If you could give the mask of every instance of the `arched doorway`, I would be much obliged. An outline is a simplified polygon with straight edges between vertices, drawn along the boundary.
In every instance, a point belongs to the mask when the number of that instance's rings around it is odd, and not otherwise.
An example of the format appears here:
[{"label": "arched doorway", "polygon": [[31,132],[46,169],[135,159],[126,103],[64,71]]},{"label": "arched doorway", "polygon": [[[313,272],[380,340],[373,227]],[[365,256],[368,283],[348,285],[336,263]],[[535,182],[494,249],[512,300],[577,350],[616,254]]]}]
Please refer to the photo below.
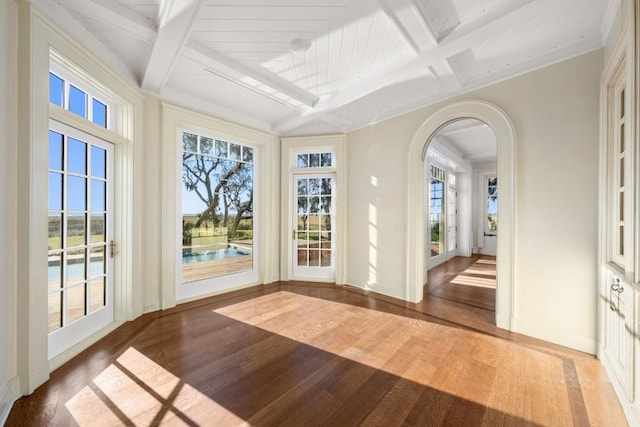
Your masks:
[{"label": "arched doorway", "polygon": [[496,311],[496,326],[510,330],[514,328],[513,320],[513,302],[514,298],[513,277],[514,246],[515,236],[514,223],[515,201],[514,194],[515,134],[513,125],[505,112],[493,104],[483,101],[472,100],[455,103],[441,109],[426,120],[413,137],[409,152],[407,182],[407,276],[405,293],[407,300],[418,303],[422,300],[425,281],[425,238],[424,234],[425,224],[423,203],[424,197],[423,160],[428,146],[432,138],[438,131],[451,122],[462,119],[477,119],[487,124],[495,134],[498,145],[497,166],[498,174],[501,178],[500,185],[500,230],[497,243],[497,257],[501,260],[497,268]]}]

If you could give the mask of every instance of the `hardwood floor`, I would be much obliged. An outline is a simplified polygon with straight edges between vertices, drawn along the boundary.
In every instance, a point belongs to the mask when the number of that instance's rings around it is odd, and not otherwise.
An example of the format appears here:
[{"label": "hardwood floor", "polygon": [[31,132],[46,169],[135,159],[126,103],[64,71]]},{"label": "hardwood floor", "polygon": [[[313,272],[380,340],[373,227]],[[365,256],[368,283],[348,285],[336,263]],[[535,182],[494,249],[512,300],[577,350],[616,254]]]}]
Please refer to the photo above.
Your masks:
[{"label": "hardwood floor", "polygon": [[478,313],[492,311],[461,296],[457,302],[450,292],[435,286],[422,304],[415,305],[348,287],[306,283],[279,283],[244,290],[182,305],[164,312],[148,314],[125,325],[53,373],[50,380],[31,395],[17,400],[7,422],[7,426],[83,425],[188,425],[217,426],[250,425],[322,425],[343,426],[362,425],[469,426],[473,425],[616,426],[626,425],[622,410],[599,362],[591,356],[499,330]]}]

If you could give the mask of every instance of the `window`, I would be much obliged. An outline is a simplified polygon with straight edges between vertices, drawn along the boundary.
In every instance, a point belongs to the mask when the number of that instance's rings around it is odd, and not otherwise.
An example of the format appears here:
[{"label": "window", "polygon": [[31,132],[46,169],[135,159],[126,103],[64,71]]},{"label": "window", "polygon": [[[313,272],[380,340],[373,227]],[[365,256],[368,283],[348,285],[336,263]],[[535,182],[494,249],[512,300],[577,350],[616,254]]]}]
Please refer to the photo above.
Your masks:
[{"label": "window", "polygon": [[333,154],[330,152],[315,152],[313,153],[301,153],[297,155],[297,168],[333,167]]},{"label": "window", "polygon": [[65,109],[104,128],[108,128],[108,108],[106,103],[101,101],[88,93],[89,91],[81,89],[78,84],[73,84],[52,72],[49,72],[49,101],[53,104]]},{"label": "window", "polygon": [[431,247],[431,256],[434,257],[444,253],[444,197],[446,172],[442,169],[432,165],[430,168],[431,177],[430,182],[430,202],[429,211],[430,225]]},{"label": "window", "polygon": [[485,234],[490,235],[497,235],[498,207],[498,188],[497,177],[493,176],[486,179],[486,209]]},{"label": "window", "polygon": [[254,261],[253,257],[254,249],[253,193],[254,181],[254,149],[248,146],[182,131],[182,283],[190,282],[254,269]]}]

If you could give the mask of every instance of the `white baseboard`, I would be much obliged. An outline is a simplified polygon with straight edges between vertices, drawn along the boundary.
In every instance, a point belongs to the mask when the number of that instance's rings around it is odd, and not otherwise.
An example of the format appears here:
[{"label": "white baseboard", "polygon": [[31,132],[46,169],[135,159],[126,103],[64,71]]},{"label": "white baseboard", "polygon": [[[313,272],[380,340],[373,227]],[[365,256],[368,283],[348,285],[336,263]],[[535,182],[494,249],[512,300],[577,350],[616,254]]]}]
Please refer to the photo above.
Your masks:
[{"label": "white baseboard", "polygon": [[19,386],[19,378],[15,377],[6,384],[0,393],[0,425],[4,425],[12,408],[14,402],[20,397]]}]

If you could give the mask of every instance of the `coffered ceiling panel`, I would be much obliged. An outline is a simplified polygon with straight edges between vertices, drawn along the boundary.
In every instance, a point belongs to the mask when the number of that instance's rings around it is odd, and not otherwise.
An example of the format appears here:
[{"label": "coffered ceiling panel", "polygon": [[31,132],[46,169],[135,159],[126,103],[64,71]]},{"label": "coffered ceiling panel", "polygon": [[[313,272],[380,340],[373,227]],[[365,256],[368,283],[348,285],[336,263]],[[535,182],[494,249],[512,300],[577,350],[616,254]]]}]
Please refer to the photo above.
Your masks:
[{"label": "coffered ceiling panel", "polygon": [[33,4],[131,82],[149,94],[256,128],[283,135],[348,131],[603,46],[603,31],[611,22],[614,0],[55,0],[31,0]]}]

